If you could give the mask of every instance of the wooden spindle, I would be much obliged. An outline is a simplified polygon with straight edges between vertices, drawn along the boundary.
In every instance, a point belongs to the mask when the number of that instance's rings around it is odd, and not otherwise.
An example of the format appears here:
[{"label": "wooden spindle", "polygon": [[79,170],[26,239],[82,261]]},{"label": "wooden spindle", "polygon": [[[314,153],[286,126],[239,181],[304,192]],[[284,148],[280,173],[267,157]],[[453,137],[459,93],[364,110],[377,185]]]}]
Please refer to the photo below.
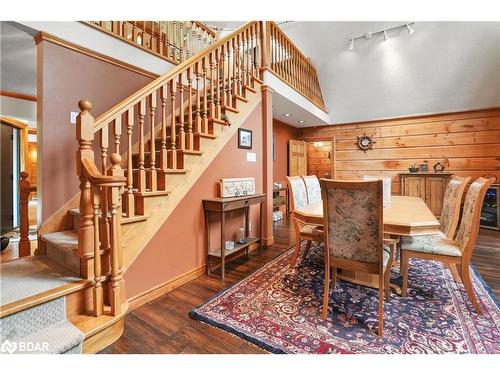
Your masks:
[{"label": "wooden spindle", "polygon": [[231,45],[229,42],[226,44],[226,58],[227,64],[226,73],[227,71],[225,83],[226,101],[226,105],[228,106],[232,106],[232,71],[231,73],[232,65],[232,58],[231,54],[232,50]]},{"label": "wooden spindle", "polygon": [[157,97],[156,90],[152,90],[154,91],[149,95],[150,119],[150,163],[149,176],[148,181],[149,185],[148,187],[150,191],[157,191],[157,181],[156,158],[156,147],[155,142],[156,138],[155,129],[155,114],[157,103]]},{"label": "wooden spindle", "polygon": [[218,117],[215,111],[216,105],[215,100],[216,102],[215,94],[216,96],[215,83],[215,73],[214,69],[216,68],[215,59],[215,54],[213,51],[209,56],[209,61],[210,83],[210,100],[209,107],[210,117],[214,118]]},{"label": "wooden spindle", "polygon": [[114,128],[113,126],[114,132],[114,137],[115,151],[113,152],[120,154],[120,139],[122,132],[122,130],[121,115],[114,120]]},{"label": "wooden spindle", "polygon": [[181,72],[178,77],[179,106],[178,114],[179,122],[179,130],[178,149],[185,150],[186,148],[186,135],[184,126],[185,126],[184,100],[184,92],[183,75]]},{"label": "wooden spindle", "polygon": [[84,100],[80,100],[78,104],[80,111],[76,121],[76,136],[79,146],[76,156],[77,164],[77,172],[80,182],[80,198],[79,205],[80,219],[78,231],[78,254],[80,257],[93,256],[93,244],[94,234],[92,202],[90,183],[83,171],[81,163],[82,159],[89,159],[94,160],[94,153],[92,149],[92,142],[94,139],[94,119],[90,112],[92,105],[90,101]]},{"label": "wooden spindle", "polygon": [[125,200],[126,213],[127,217],[131,217],[135,215],[135,198],[133,192],[133,163],[132,152],[133,144],[132,138],[134,123],[134,108],[133,106],[128,109],[126,113],[127,129],[127,192]]},{"label": "wooden spindle", "polygon": [[242,96],[242,90],[241,69],[240,59],[241,47],[240,49],[241,41],[240,34],[238,34],[235,39],[235,55],[234,59],[235,63],[235,77],[236,75],[235,84],[235,94],[239,96]]},{"label": "wooden spindle", "polygon": [[[121,314],[122,298],[122,293],[121,289],[123,278],[123,271],[121,266],[123,262],[120,258],[122,257],[121,234],[121,206],[120,202],[121,194],[121,187],[117,186],[110,187],[110,209],[111,232],[110,251],[111,273],[111,291],[110,295],[111,313],[114,316]],[[123,171],[120,166],[121,158],[119,154],[113,153],[110,158],[111,163],[112,165],[108,174],[112,176],[123,176]]]},{"label": "wooden spindle", "polygon": [[31,254],[31,248],[29,238],[29,218],[28,209],[30,190],[30,183],[28,179],[28,173],[24,171],[20,173],[21,179],[19,183],[20,195],[20,230],[19,253],[19,257],[30,256]]},{"label": "wooden spindle", "polygon": [[207,87],[207,58],[203,58],[202,63],[201,61],[202,70],[203,92],[203,100],[202,119],[201,124],[202,122],[202,132],[206,134],[207,132],[208,134],[208,101],[207,94],[208,96]]},{"label": "wooden spindle", "polygon": [[97,186],[92,186],[93,206],[94,243],[94,251],[93,255],[94,273],[93,302],[94,314],[96,317],[103,314],[103,291],[102,284],[101,261],[101,252],[100,254],[101,247],[100,236],[99,232],[101,211],[100,206],[100,196],[105,193],[106,188],[101,189]]},{"label": "wooden spindle", "polygon": [[[192,66],[187,68],[188,96],[188,111],[187,118],[188,130],[186,144],[187,149],[192,150],[194,149],[193,123],[193,114],[192,91]],[[195,125],[195,132],[199,132],[199,126]],[[199,92],[198,87],[196,92]]]},{"label": "wooden spindle", "polygon": [[225,44],[223,44],[220,49],[220,63],[221,75],[220,79],[218,83],[218,86],[220,86],[220,95],[218,95],[220,102],[221,106],[224,107],[227,105],[226,102],[227,97],[226,96],[225,84],[226,82],[226,66],[225,61],[226,59]]},{"label": "wooden spindle", "polygon": [[139,114],[139,149],[138,170],[137,187],[139,192],[145,192],[147,187],[146,184],[145,158],[145,152],[144,145],[145,141],[144,132],[144,127],[146,111],[146,100],[144,97],[139,103]]},{"label": "wooden spindle", "polygon": [[203,133],[202,127],[201,104],[201,95],[200,80],[201,78],[199,70],[199,63],[197,62],[194,67],[194,71],[196,82],[195,105],[194,120],[194,124],[196,131],[196,132],[200,132],[201,129]]},{"label": "wooden spindle", "polygon": [[169,152],[169,157],[168,162],[169,168],[176,169],[177,167],[177,162],[176,139],[176,121],[175,117],[176,103],[176,83],[174,78],[169,83],[170,88],[171,110],[171,125],[170,136],[171,144]]},{"label": "wooden spindle", "polygon": [[[107,248],[109,245],[110,232],[109,231],[109,227],[108,208],[109,210],[108,199],[106,188],[101,191],[102,196],[101,198],[102,226],[94,226],[94,230],[99,229],[100,231],[101,243],[104,248]],[[109,144],[109,129],[107,123],[100,131],[100,140],[102,165],[101,166],[101,173],[106,175],[107,161],[107,155]]]},{"label": "wooden spindle", "polygon": [[220,49],[216,49],[215,54],[215,72],[214,70],[215,76],[215,88],[216,92],[215,97],[215,103],[216,105],[215,110],[216,118],[220,119],[221,113],[221,101],[220,80]]},{"label": "wooden spindle", "polygon": [[166,146],[167,128],[167,109],[168,89],[166,84],[161,87],[160,91],[161,99],[162,110],[161,129],[161,142],[160,159],[159,163],[160,169],[165,170],[168,168],[167,145]]}]

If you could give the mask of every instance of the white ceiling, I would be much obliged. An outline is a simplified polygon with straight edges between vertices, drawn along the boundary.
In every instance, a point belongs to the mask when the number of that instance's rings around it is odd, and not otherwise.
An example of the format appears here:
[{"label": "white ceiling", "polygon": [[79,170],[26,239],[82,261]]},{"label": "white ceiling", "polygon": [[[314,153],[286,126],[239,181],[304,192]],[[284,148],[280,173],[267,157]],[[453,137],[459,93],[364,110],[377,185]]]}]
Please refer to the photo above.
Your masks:
[{"label": "white ceiling", "polygon": [[[310,57],[317,68],[323,94],[332,124],[363,121],[422,114],[449,112],[500,106],[500,22],[416,22],[413,26],[415,32],[410,36],[405,29],[390,32],[387,42],[381,37],[356,41],[354,50],[348,50],[350,39],[369,31],[373,32],[404,24],[412,20],[398,22],[290,22],[279,25],[305,55]],[[279,114],[292,111],[284,100],[278,99],[275,103],[275,115],[295,126],[299,125]],[[242,23],[221,21],[208,23],[227,28],[234,28]],[[299,107],[294,109],[301,116]],[[308,122],[305,126],[315,125]],[[303,112],[302,117],[308,116]]]},{"label": "white ceiling", "polygon": [[33,96],[36,96],[36,49],[33,36],[20,29],[10,22],[0,22],[0,57],[1,61],[0,70],[0,86],[2,90],[10,91]]}]

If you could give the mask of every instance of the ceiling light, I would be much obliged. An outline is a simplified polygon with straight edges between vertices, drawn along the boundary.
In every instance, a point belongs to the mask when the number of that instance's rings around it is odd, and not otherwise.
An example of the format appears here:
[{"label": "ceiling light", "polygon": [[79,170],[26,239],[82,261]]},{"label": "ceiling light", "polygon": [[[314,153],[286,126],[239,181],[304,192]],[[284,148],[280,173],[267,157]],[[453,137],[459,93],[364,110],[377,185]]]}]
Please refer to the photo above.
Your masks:
[{"label": "ceiling light", "polygon": [[362,39],[366,40],[370,40],[377,36],[383,36],[383,40],[386,41],[389,39],[388,34],[389,32],[402,29],[407,29],[409,35],[413,34],[415,30],[411,27],[415,22],[411,22],[396,26],[383,30],[372,32],[365,32],[364,34],[351,38],[348,49],[350,50],[354,49],[354,42]]},{"label": "ceiling light", "polygon": [[349,48],[349,50],[353,50],[354,48],[354,39],[351,39],[350,42],[348,50]]},{"label": "ceiling light", "polygon": [[291,113],[284,113],[283,116],[286,117],[290,117],[291,115]]},{"label": "ceiling light", "polygon": [[387,41],[388,40],[388,36],[386,31],[384,29],[383,33],[384,41]]},{"label": "ceiling light", "polygon": [[408,34],[411,35],[414,33],[414,29],[409,25],[411,24],[406,24],[406,27],[408,31]]},{"label": "ceiling light", "polygon": [[321,142],[314,142],[314,146],[317,147],[322,147],[323,145],[323,143]]},{"label": "ceiling light", "polygon": [[298,120],[298,123],[302,123],[301,124],[306,122],[304,121],[306,120]]}]

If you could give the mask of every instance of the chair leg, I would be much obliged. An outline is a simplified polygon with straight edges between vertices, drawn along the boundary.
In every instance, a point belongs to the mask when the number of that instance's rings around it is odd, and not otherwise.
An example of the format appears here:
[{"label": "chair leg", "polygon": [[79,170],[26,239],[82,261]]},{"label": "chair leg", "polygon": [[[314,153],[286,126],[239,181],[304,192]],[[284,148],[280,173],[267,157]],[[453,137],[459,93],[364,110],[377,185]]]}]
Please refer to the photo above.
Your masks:
[{"label": "chair leg", "polygon": [[290,262],[290,268],[292,268],[295,266],[300,253],[300,251],[302,239],[301,237],[297,236],[297,240],[294,253]]},{"label": "chair leg", "polygon": [[331,275],[332,291],[334,291],[336,286],[337,274],[337,269],[336,267],[332,267],[331,270]]},{"label": "chair leg", "polygon": [[390,281],[390,268],[388,267],[385,272],[384,277],[384,289],[386,301],[389,302],[390,300],[390,289],[389,285]]},{"label": "chair leg", "polygon": [[303,258],[305,258],[308,254],[310,250],[312,243],[311,239],[310,241],[309,239],[306,244],[306,249],[305,247]]},{"label": "chair leg", "polygon": [[378,322],[378,335],[382,337],[383,331],[383,312],[384,292],[384,277],[383,275],[379,275],[379,301]]},{"label": "chair leg", "polygon": [[475,310],[478,314],[482,314],[482,312],[478,302],[475,295],[473,287],[471,282],[469,270],[469,264],[467,263],[462,263],[461,266],[461,273],[463,284],[465,288],[469,298]]},{"label": "chair leg", "polygon": [[409,262],[408,253],[402,249],[401,254],[400,269],[402,276],[402,297],[406,297],[407,293],[408,274]]},{"label": "chair leg", "polygon": [[329,263],[325,261],[325,267],[324,288],[323,304],[322,313],[322,319],[325,320],[327,316],[328,305],[329,299],[329,292],[330,272],[330,267]]}]

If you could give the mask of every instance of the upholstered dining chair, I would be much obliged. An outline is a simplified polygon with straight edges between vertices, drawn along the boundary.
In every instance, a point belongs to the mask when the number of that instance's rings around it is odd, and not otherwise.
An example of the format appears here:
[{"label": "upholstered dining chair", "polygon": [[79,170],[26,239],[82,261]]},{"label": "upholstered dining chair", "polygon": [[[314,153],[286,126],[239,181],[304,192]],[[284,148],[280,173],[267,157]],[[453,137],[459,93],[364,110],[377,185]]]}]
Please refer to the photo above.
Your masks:
[{"label": "upholstered dining chair", "polygon": [[493,178],[487,179],[483,178],[479,178],[470,185],[465,198],[462,216],[459,228],[454,239],[443,236],[439,237],[435,237],[430,241],[424,238],[420,241],[417,236],[411,241],[403,240],[401,244],[401,268],[403,281],[402,290],[402,296],[405,297],[407,293],[409,258],[440,261],[448,264],[457,265],[462,282],[476,312],[480,314],[481,310],[473,289],[470,277],[469,269],[470,261],[479,229],[479,223],[484,197],[489,186],[494,182]]},{"label": "upholstered dining chair", "polygon": [[383,229],[383,184],[382,180],[374,181],[342,181],[321,179],[321,186],[323,203],[325,242],[325,277],[322,318],[326,320],[329,300],[329,286],[331,277],[332,287],[335,288],[337,273],[337,267],[341,269],[378,275],[379,307],[378,335],[382,335],[383,329],[383,310],[384,290],[386,298],[389,298],[389,272],[393,255],[389,247],[384,246]]},{"label": "upholstered dining chair", "polygon": [[300,253],[301,244],[302,240],[306,240],[306,247],[304,253],[304,257],[307,256],[312,244],[312,241],[319,242],[323,242],[322,234],[318,231],[319,227],[315,225],[304,223],[296,219],[293,210],[301,208],[308,205],[307,189],[304,180],[301,176],[293,176],[291,177],[287,176],[286,179],[287,179],[290,192],[290,203],[292,214],[291,216],[296,237],[296,248],[290,263],[290,267],[294,267],[296,263]]},{"label": "upholstered dining chair", "polygon": [[321,201],[321,189],[320,185],[319,180],[316,175],[310,175],[308,176],[301,176],[304,181],[306,188],[307,196],[308,200],[308,204],[316,203]]}]

